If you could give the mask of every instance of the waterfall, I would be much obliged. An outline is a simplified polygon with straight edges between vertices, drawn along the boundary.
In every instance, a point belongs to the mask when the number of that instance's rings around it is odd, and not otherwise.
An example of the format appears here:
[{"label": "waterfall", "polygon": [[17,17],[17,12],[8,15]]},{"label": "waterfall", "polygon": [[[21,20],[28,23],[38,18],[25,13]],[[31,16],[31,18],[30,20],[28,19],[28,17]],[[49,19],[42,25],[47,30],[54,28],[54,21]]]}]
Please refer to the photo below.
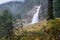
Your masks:
[{"label": "waterfall", "polygon": [[39,15],[38,15],[41,5],[40,5],[38,6],[37,7],[36,12],[33,16],[31,24],[35,23],[39,21],[39,17],[38,19]]}]

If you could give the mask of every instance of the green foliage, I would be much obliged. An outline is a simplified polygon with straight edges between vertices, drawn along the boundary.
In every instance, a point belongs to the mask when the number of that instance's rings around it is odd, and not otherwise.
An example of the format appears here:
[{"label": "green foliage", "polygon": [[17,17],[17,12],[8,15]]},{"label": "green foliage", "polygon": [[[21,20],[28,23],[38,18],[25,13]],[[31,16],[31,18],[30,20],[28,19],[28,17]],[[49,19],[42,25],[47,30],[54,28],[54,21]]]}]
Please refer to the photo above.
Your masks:
[{"label": "green foliage", "polygon": [[[46,26],[45,29],[43,27],[42,30],[39,31],[37,32],[27,32],[25,31],[25,32],[23,32],[23,34],[19,36],[16,37],[16,40],[60,40],[60,19],[49,20],[47,21],[47,25]],[[45,30],[46,29],[46,30]]]},{"label": "green foliage", "polygon": [[13,28],[12,23],[12,15],[9,11],[8,9],[4,10],[2,13],[2,15],[0,15],[0,34],[2,37],[7,36],[10,34],[11,34]]},{"label": "green foliage", "polygon": [[53,6],[54,10],[53,8],[54,12],[55,17],[60,17],[60,0],[53,0]]},{"label": "green foliage", "polygon": [[51,37],[49,39],[51,40],[55,39],[53,40],[60,40],[59,36],[60,34],[60,20],[56,19],[54,20],[49,20],[48,23],[48,27],[47,34]]}]

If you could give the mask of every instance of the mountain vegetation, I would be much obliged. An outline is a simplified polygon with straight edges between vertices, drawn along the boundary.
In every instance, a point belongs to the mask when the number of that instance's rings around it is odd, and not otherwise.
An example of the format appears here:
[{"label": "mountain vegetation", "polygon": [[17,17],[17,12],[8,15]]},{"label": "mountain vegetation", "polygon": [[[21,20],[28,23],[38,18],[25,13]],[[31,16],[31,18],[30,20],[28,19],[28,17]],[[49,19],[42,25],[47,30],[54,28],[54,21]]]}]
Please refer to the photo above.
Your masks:
[{"label": "mountain vegetation", "polygon": [[13,18],[12,20],[12,15],[9,11],[8,9],[7,9],[3,11],[2,15],[0,15],[0,37],[3,37],[4,36],[11,39],[12,40],[11,35],[12,37],[13,31],[13,27],[12,22]]},{"label": "mountain vegetation", "polygon": [[60,8],[60,4],[59,6],[60,2],[59,0],[53,0],[53,6],[54,10],[53,8],[55,18],[56,17],[60,17],[60,10],[59,12]]},{"label": "mountain vegetation", "polygon": [[[52,0],[25,0],[25,2],[18,2],[18,1],[14,1],[14,2],[11,1],[12,2],[4,3],[4,4],[0,4],[0,40],[60,40],[60,18],[57,17],[60,17],[60,14],[59,13],[60,13],[60,6],[59,3],[60,3],[60,1],[59,0],[54,0],[52,1]],[[24,27],[22,19],[25,20],[25,15],[27,17],[26,15],[29,15],[28,12],[37,5],[40,5],[42,6],[41,9],[42,10],[41,13],[39,12],[39,18],[43,18],[44,20],[41,20],[38,23],[32,24],[31,25],[25,25]],[[21,21],[20,23],[20,26],[14,26],[13,24],[16,22],[16,23],[18,22]],[[16,21],[16,19],[19,19],[19,21]],[[47,5],[47,4],[49,4]],[[50,16],[48,17],[48,16]],[[48,18],[48,20],[47,19]],[[52,19],[54,19],[52,20]],[[48,8],[47,8],[48,7]],[[28,18],[29,18],[29,17]],[[45,17],[46,17],[46,18]],[[44,18],[45,18],[45,19]],[[26,22],[27,22],[27,21]]]}]

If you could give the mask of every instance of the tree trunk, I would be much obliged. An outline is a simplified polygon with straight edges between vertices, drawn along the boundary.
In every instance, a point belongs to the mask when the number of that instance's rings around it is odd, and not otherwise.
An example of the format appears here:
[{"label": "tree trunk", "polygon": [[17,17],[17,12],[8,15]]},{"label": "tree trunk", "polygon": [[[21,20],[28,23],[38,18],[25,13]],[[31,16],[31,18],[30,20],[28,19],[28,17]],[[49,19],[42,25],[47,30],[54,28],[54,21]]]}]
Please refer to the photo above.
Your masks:
[{"label": "tree trunk", "polygon": [[52,19],[54,19],[53,12],[53,0],[48,0],[48,16],[47,20]]}]

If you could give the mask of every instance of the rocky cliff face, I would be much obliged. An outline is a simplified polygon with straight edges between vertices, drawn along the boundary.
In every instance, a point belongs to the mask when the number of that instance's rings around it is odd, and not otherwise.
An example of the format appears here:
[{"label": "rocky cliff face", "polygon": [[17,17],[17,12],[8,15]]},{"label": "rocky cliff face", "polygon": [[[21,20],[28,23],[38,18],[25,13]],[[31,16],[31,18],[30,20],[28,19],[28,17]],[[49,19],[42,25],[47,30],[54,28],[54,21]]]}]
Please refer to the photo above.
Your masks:
[{"label": "rocky cliff face", "polygon": [[24,15],[34,7],[37,3],[37,1],[33,0],[34,1],[30,0],[26,0],[25,2],[15,1],[11,1],[6,3],[0,4],[0,12],[1,12],[6,9],[9,9],[10,11],[14,16],[15,18],[17,14],[22,15],[22,18],[24,18]]},{"label": "rocky cliff face", "polygon": [[40,20],[45,19],[49,16],[47,16],[48,10],[47,12],[48,8],[48,0],[40,0],[41,9],[39,14],[39,18]]},{"label": "rocky cliff face", "polygon": [[[36,4],[32,5],[34,7],[30,8],[30,10],[26,12],[25,16],[26,17],[22,19],[25,23],[22,24],[27,24],[31,22],[32,18],[37,7],[35,6],[37,5],[41,5],[41,8],[39,12],[39,20],[47,19],[48,15],[47,17],[48,10],[47,12],[48,6],[48,0],[37,0],[40,1]],[[31,6],[26,6],[29,7]]]},{"label": "rocky cliff face", "polygon": [[31,20],[34,14],[35,8],[36,10],[36,5],[41,5],[41,8],[39,12],[39,20],[47,19],[48,15],[47,16],[48,12],[48,0],[37,0],[37,4],[32,8],[31,9],[27,14],[28,14],[28,17],[30,17],[30,23],[31,21]]},{"label": "rocky cliff face", "polygon": [[[5,3],[0,5],[0,14],[3,10],[6,9],[6,8],[10,10],[10,12],[14,15],[14,17],[16,17],[16,21],[18,19],[18,16],[21,16],[22,17],[22,21],[24,21],[25,23],[27,23],[27,24],[30,23],[36,9],[36,7],[37,5],[41,5],[41,8],[39,12],[39,18],[41,21],[42,19],[46,19],[47,16],[47,8],[49,7],[47,5],[48,5],[48,0],[25,0],[25,2],[17,2],[17,1],[16,2],[8,2],[8,3]],[[20,20],[20,19],[19,19]],[[19,22],[20,22],[20,21]]]}]

